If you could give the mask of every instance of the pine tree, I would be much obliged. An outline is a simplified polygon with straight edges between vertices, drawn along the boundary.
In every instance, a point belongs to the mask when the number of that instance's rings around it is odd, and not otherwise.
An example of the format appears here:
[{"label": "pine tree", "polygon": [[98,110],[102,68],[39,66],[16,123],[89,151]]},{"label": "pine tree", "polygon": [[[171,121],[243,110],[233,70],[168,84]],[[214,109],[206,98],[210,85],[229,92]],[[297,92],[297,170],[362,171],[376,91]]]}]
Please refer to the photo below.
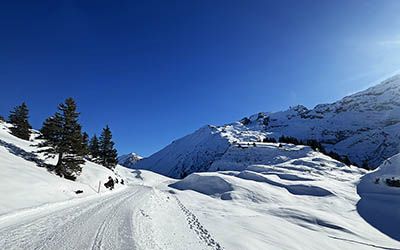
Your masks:
[{"label": "pine tree", "polygon": [[82,139],[84,147],[85,156],[88,156],[90,154],[89,147],[89,135],[85,132],[83,132],[82,135]]},{"label": "pine tree", "polygon": [[53,116],[49,118],[45,121],[41,130],[41,134],[40,138],[45,140],[38,146],[43,148],[45,148],[38,152],[44,152],[49,157],[54,157],[54,154],[58,156],[57,164],[53,168],[57,174],[66,178],[74,180],[80,173],[82,169],[80,165],[84,163],[83,155],[85,157],[85,147],[81,130],[81,126],[78,122],[78,118],[79,114],[76,110],[76,102],[71,98],[67,98],[64,103],[58,106],[58,112]]},{"label": "pine tree", "polygon": [[9,122],[14,125],[10,129],[12,134],[20,138],[25,140],[29,140],[31,132],[30,133],[31,126],[28,121],[29,115],[29,111],[27,106],[24,101],[20,106],[15,107],[14,110],[10,112],[9,118]]},{"label": "pine tree", "polygon": [[112,134],[110,129],[107,125],[103,130],[101,134],[99,143],[100,147],[100,164],[101,164],[106,167],[112,169],[116,166],[117,162],[117,152],[115,148],[114,150],[114,143],[112,140]]},{"label": "pine tree", "polygon": [[100,148],[98,139],[96,135],[94,135],[91,139],[89,143],[89,151],[93,161],[97,162],[97,161],[100,156]]}]

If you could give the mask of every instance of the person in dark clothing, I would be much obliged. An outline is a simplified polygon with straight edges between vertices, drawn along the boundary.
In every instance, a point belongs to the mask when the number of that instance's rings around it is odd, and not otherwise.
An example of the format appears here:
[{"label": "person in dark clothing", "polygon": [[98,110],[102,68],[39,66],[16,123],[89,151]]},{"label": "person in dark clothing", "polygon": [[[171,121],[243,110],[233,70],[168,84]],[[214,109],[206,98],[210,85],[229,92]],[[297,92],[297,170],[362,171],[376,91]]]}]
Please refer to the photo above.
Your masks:
[{"label": "person in dark clothing", "polygon": [[110,176],[109,175],[108,180],[104,185],[105,187],[110,189],[111,191],[114,187],[114,181],[112,177]]}]

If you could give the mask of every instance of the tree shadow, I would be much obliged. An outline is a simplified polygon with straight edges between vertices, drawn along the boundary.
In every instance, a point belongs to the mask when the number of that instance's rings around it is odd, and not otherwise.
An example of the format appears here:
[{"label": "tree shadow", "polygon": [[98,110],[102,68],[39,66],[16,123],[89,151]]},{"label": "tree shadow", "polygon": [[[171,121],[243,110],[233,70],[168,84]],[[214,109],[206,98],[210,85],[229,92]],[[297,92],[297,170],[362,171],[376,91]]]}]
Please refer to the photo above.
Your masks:
[{"label": "tree shadow", "polygon": [[0,139],[0,146],[2,146],[6,148],[10,153],[29,161],[36,163],[38,166],[42,167],[46,167],[46,165],[43,160],[39,159],[35,153],[29,152],[13,144],[7,142]]}]

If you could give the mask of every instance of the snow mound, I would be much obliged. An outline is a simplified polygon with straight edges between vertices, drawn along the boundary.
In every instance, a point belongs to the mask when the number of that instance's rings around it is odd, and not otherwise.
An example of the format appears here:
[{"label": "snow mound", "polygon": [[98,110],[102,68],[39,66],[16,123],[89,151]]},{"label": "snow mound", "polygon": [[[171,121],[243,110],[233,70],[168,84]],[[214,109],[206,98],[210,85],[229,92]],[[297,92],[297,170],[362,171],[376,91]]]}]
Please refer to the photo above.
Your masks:
[{"label": "snow mound", "polygon": [[171,187],[182,190],[193,190],[207,195],[211,195],[222,194],[233,190],[231,185],[221,176],[218,174],[202,173],[200,174],[192,174],[188,176],[182,180],[170,185]]},{"label": "snow mound", "polygon": [[362,177],[361,181],[357,187],[357,191],[361,198],[357,205],[357,210],[364,219],[384,233],[395,239],[400,241],[400,231],[397,229],[400,224],[400,186],[390,185],[391,182],[395,181],[396,183],[400,183],[400,153],[387,160],[376,170]]},{"label": "snow mound", "polygon": [[[184,204],[198,216],[200,220],[226,249],[296,249],[300,247],[306,249],[370,249],[374,248],[399,249],[400,243],[391,232],[375,224],[371,219],[379,215],[370,212],[367,218],[360,209],[360,198],[356,191],[360,179],[367,172],[353,166],[347,166],[305,146],[281,145],[270,143],[250,143],[248,147],[231,147],[223,157],[212,164],[211,168],[217,172],[194,173],[168,186],[182,191],[174,192]],[[399,203],[395,203],[379,212],[382,216],[381,221],[387,221],[386,226],[398,231],[397,220]],[[396,200],[378,194],[376,203],[365,202],[363,206],[368,209],[381,206],[387,198],[388,205]],[[385,213],[388,208],[393,212]]]}]

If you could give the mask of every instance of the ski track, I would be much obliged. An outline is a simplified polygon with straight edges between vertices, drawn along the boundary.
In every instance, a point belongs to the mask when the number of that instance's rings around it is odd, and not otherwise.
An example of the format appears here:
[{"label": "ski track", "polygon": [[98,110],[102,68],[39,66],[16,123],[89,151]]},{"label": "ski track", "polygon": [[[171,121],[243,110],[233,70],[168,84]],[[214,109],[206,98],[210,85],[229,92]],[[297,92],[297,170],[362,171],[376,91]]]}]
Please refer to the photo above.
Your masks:
[{"label": "ski track", "polygon": [[[186,208],[177,197],[170,199],[171,195],[147,186],[138,185],[129,187],[122,191],[92,199],[69,203],[57,207],[13,215],[0,221],[0,249],[14,250],[12,249],[59,250],[77,249],[81,250],[138,249],[188,249],[208,249],[223,250],[220,244],[215,241],[193,213]],[[165,216],[175,216],[169,220],[174,221],[168,228],[160,227],[165,221]]]},{"label": "ski track", "polygon": [[132,236],[132,227],[130,218],[134,211],[130,205],[130,200],[136,195],[139,190],[133,193],[131,189],[113,195],[93,200],[95,201],[84,202],[77,205],[42,213],[24,218],[19,218],[18,222],[4,228],[0,226],[0,249],[97,249],[110,249],[110,246],[120,249],[135,249],[135,243]]}]

